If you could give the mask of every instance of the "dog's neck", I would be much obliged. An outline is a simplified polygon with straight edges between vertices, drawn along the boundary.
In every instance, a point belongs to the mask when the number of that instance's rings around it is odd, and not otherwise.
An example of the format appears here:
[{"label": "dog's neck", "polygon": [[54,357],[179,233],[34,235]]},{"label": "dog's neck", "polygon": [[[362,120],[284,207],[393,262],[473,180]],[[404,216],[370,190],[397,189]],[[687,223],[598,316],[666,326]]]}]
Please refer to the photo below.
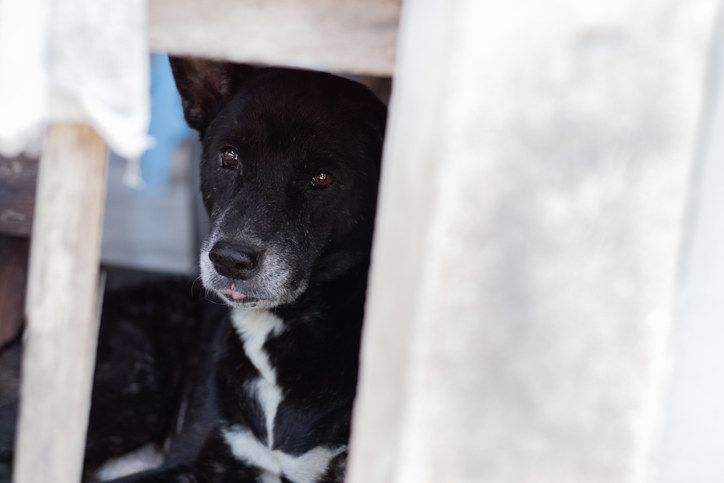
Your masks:
[{"label": "dog's neck", "polygon": [[[231,321],[248,357],[262,376],[268,377],[272,366],[265,345],[268,341],[288,332],[305,332],[312,335],[298,340],[293,347],[303,353],[307,353],[308,349],[303,346],[304,339],[315,346],[315,354],[320,357],[325,357],[324,353],[319,350],[325,346],[327,341],[344,339],[350,343],[359,339],[363,313],[366,287],[366,265],[350,275],[327,283],[316,284],[293,303],[266,310],[254,310],[238,308],[232,309]],[[278,363],[288,357],[292,359],[298,355],[292,353],[272,354],[273,359]]]},{"label": "dog's neck", "polygon": [[367,274],[369,267],[369,259],[365,258],[353,267],[348,269],[345,275],[336,277],[330,280],[312,281],[306,291],[292,303],[287,304],[273,308],[271,311],[282,319],[291,323],[297,320],[328,319],[340,318],[340,320],[349,320],[350,315],[355,320],[354,314],[359,313],[361,317],[364,306],[367,282]]}]

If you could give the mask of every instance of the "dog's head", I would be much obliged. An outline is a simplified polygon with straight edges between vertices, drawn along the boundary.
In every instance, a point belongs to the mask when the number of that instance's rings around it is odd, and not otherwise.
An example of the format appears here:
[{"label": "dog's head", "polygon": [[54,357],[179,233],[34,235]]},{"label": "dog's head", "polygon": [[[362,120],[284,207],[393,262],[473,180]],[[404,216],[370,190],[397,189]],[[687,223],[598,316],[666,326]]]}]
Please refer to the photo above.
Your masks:
[{"label": "dog's head", "polygon": [[293,302],[312,286],[330,282],[353,269],[367,263],[371,241],[386,111],[384,105],[366,88],[349,80],[318,72],[274,68],[260,69],[214,61],[178,58],[170,60],[189,126],[199,131],[203,147],[201,166],[201,192],[211,221],[210,232],[202,246],[200,261],[202,281],[207,289],[218,294],[232,307],[269,308]]}]

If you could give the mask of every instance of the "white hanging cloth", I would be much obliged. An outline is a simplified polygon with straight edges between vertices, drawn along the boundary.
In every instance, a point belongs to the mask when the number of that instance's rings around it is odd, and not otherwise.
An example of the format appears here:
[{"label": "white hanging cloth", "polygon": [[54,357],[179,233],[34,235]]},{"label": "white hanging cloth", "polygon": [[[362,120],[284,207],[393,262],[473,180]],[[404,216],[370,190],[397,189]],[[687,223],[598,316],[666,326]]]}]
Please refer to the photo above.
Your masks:
[{"label": "white hanging cloth", "polygon": [[149,82],[149,59],[146,0],[0,0],[0,152],[10,155],[37,150],[48,122],[79,122],[91,124],[117,154],[130,158],[140,156],[150,143],[147,133],[150,115]]}]

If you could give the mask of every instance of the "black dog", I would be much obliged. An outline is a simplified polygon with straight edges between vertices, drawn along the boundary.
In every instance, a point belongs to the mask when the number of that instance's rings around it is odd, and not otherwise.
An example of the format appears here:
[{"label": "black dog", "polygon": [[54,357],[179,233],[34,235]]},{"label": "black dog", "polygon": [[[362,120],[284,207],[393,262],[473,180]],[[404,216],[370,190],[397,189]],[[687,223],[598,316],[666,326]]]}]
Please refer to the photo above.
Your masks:
[{"label": "black dog", "polygon": [[200,256],[202,281],[207,291],[219,296],[230,308],[229,321],[219,320],[204,361],[198,363],[194,390],[181,407],[181,422],[163,468],[127,477],[123,481],[233,482],[341,482],[344,476],[352,406],[356,388],[359,347],[386,113],[384,105],[365,87],[345,79],[318,72],[269,68],[261,69],[197,59],[172,59],[172,66],[189,126],[199,131],[203,145],[200,188],[212,224]]}]

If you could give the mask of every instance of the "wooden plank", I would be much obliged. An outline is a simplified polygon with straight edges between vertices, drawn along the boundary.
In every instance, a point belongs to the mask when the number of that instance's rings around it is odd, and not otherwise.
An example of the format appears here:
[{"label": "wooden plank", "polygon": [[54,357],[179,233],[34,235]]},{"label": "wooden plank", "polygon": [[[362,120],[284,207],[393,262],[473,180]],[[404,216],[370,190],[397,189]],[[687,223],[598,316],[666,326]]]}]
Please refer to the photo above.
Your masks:
[{"label": "wooden plank", "polygon": [[251,63],[301,65],[339,72],[391,75],[394,64],[398,21],[401,0],[213,0],[149,0],[149,27],[151,48],[158,51],[220,58]]},{"label": "wooden plank", "polygon": [[18,483],[32,483],[52,481],[58,483],[77,483],[81,476],[97,332],[96,305],[97,280],[107,164],[107,151],[105,143],[92,128],[84,125],[59,124],[50,126],[45,150],[40,166],[31,254],[26,310],[25,348],[23,357],[21,394],[22,398],[16,453],[14,481]]},{"label": "wooden plank", "polygon": [[0,234],[5,234],[19,236],[29,236],[31,231],[36,185],[38,163],[37,159],[23,156],[8,158],[0,156]]},{"label": "wooden plank", "polygon": [[21,327],[23,318],[23,308],[26,280],[29,244],[29,239],[16,237],[0,236],[0,260],[4,260],[0,265],[0,347],[17,335]]}]

